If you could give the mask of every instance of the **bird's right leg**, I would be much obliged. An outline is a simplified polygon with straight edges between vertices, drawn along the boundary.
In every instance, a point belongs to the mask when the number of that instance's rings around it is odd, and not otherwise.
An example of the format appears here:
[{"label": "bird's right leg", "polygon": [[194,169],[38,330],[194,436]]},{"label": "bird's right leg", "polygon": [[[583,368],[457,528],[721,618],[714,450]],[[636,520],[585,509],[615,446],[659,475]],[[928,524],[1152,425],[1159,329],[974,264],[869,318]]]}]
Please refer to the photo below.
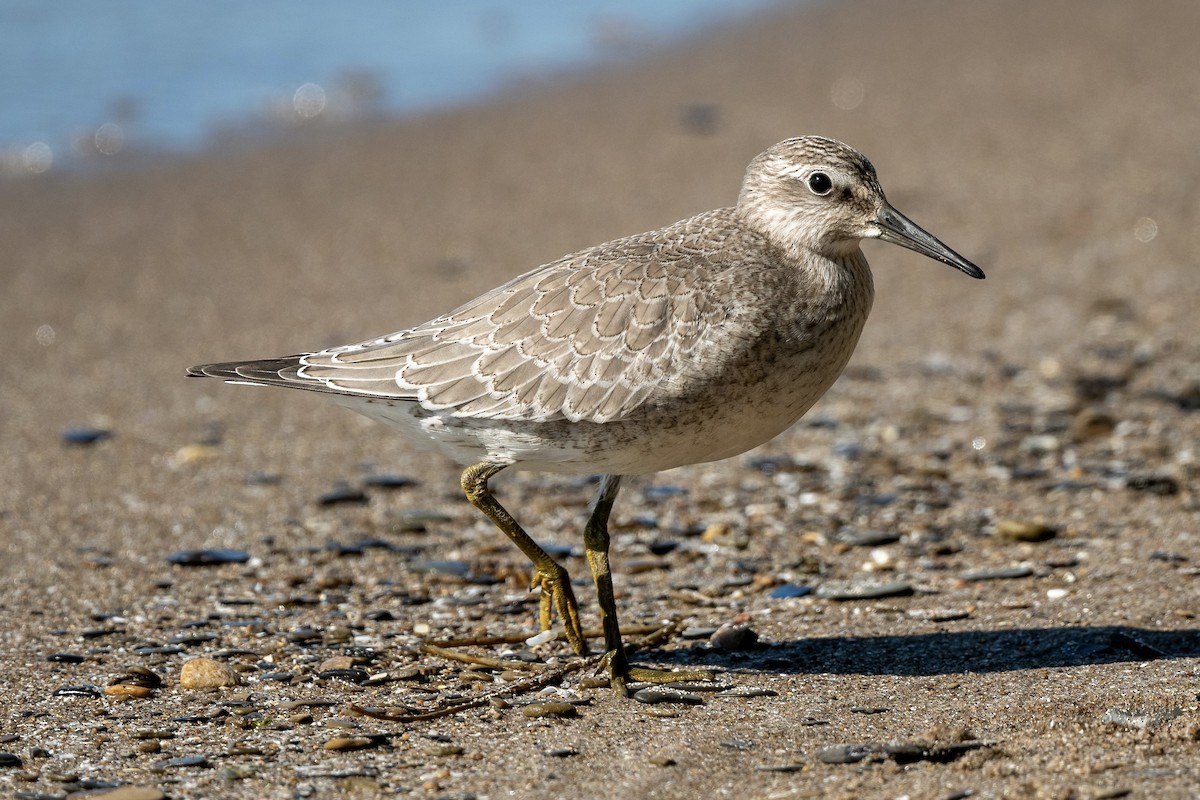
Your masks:
[{"label": "bird's right leg", "polygon": [[568,642],[579,655],[587,654],[587,646],[582,634],[577,605],[566,569],[553,560],[522,528],[515,519],[493,496],[488,486],[489,479],[508,465],[482,462],[463,470],[461,483],[468,500],[494,523],[528,557],[535,567],[531,588],[540,588],[540,623],[542,630],[550,629],[552,609],[558,612]]}]

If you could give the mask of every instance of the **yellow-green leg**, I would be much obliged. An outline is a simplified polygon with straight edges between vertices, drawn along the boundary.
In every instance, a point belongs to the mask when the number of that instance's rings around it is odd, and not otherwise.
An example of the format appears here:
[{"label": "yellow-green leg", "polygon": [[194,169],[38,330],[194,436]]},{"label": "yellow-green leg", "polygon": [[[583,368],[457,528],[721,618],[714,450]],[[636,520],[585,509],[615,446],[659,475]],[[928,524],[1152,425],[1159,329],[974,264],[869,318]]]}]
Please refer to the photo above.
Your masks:
[{"label": "yellow-green leg", "polygon": [[466,469],[461,475],[461,483],[468,500],[486,516],[521,549],[535,567],[531,588],[540,588],[540,623],[542,630],[550,629],[552,609],[557,611],[562,622],[567,640],[578,654],[585,655],[587,650],[580,623],[576,599],[571,588],[568,573],[527,534],[507,510],[500,505],[488,488],[488,480],[508,465],[482,462]]},{"label": "yellow-green leg", "polygon": [[605,657],[612,687],[619,694],[625,694],[626,680],[660,683],[684,680],[710,680],[711,673],[701,670],[676,671],[658,670],[629,666],[619,628],[608,552],[610,544],[608,520],[619,489],[621,476],[603,475],[593,510],[585,527],[585,540],[586,556],[597,590],[602,628],[605,640]]}]

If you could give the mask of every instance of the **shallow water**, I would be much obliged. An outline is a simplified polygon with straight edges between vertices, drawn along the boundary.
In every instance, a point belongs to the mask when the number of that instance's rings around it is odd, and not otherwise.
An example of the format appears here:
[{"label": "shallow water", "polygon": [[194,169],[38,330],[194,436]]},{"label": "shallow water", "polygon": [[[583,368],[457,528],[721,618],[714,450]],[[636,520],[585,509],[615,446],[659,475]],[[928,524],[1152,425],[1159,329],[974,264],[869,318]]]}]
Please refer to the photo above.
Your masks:
[{"label": "shallow water", "polygon": [[466,103],[501,89],[610,61],[636,57],[651,48],[740,18],[779,0],[572,0],[417,2],[413,0],[359,0],[336,4],[311,0],[176,0],[167,4],[150,0],[54,0],[0,0],[0,151],[9,168],[37,172],[73,160],[146,150],[187,151],[311,120],[393,115]]}]

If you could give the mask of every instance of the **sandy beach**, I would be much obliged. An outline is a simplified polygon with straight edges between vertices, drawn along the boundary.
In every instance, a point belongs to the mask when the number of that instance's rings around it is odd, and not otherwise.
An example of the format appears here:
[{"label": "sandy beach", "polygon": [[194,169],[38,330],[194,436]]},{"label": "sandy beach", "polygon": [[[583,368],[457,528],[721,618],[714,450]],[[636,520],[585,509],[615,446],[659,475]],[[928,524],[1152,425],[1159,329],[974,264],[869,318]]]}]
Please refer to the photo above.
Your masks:
[{"label": "sandy beach", "polygon": [[[782,10],[637,63],[438,115],[308,133],[281,143],[90,176],[50,175],[0,181],[0,323],[7,354],[0,364],[0,608],[0,792],[27,798],[81,797],[129,783],[120,797],[1189,798],[1200,792],[1200,237],[1200,6],[1193,2],[868,0]],[[678,631],[640,663],[716,667],[724,693],[693,691],[701,703],[639,703],[567,674],[560,684],[431,721],[403,724],[357,715],[352,706],[416,709],[513,685],[513,666],[466,665],[418,651],[423,642],[503,636],[513,643],[462,648],[476,655],[561,669],[571,654],[563,643],[525,647],[538,622],[525,560],[460,497],[457,465],[417,451],[392,431],[302,393],[255,390],[183,378],[190,364],[316,350],[414,325],[558,255],[734,202],[747,161],[772,143],[804,132],[840,138],[872,158],[891,203],[988,272],[981,283],[894,246],[865,242],[878,292],[866,332],[844,377],[793,430],[744,457],[629,480],[616,510],[614,571],[624,625],[678,621]],[[575,578],[587,579],[580,533],[592,485],[556,476],[505,473],[494,485],[538,539],[557,545]],[[209,689],[180,686],[182,664],[200,656],[231,668],[241,685]],[[185,567],[168,557],[208,547],[244,551],[234,563]],[[721,651],[708,634],[725,623],[749,626],[759,641]],[[576,589],[587,626],[595,625],[595,598],[585,579]],[[531,717],[527,703],[571,702],[571,710]]]}]

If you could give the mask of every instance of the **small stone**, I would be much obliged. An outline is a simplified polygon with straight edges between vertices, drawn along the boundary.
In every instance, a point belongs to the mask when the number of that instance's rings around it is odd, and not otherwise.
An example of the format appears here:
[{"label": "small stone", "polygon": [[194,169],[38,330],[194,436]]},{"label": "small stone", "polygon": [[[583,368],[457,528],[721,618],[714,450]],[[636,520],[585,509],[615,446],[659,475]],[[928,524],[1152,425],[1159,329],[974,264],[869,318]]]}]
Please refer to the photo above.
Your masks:
[{"label": "small stone", "polygon": [[368,736],[340,736],[329,739],[324,743],[323,748],[328,751],[341,751],[358,750],[373,747],[380,743],[376,738]]},{"label": "small stone", "polygon": [[879,547],[897,542],[902,538],[898,533],[881,531],[862,531],[851,529],[843,529],[836,534],[835,539],[838,543],[851,547]]},{"label": "small stone", "polygon": [[203,689],[236,686],[242,683],[239,674],[229,665],[204,657],[200,657],[185,662],[180,670],[179,684],[181,688],[190,689]]},{"label": "small stone", "polygon": [[1054,538],[1057,534],[1057,529],[1051,526],[1035,522],[1030,522],[1008,519],[1001,519],[996,524],[996,535],[1004,539],[1021,542],[1043,542]]},{"label": "small stone", "polygon": [[53,695],[59,697],[80,697],[99,698],[103,693],[99,687],[90,684],[62,687],[54,691]]},{"label": "small stone", "polygon": [[1157,713],[1135,712],[1124,709],[1114,708],[1105,713],[1100,722],[1118,727],[1134,729],[1150,729],[1158,727],[1184,714],[1183,709],[1176,708]]},{"label": "small stone", "polygon": [[152,740],[142,741],[137,744],[135,748],[138,753],[145,754],[154,754],[160,752],[162,747],[161,742],[153,738]]},{"label": "small stone", "polygon": [[992,580],[1006,580],[1017,579],[1031,576],[1033,572],[1032,567],[1025,565],[976,570],[963,573],[959,579],[965,582],[976,582]]},{"label": "small stone", "polygon": [[418,481],[412,478],[401,475],[386,473],[374,473],[364,478],[363,482],[367,487],[386,489],[399,489],[418,485]]},{"label": "small stone", "polygon": [[945,622],[968,618],[971,614],[970,609],[938,608],[929,608],[927,609],[912,609],[907,611],[906,614],[909,618],[932,622]]},{"label": "small stone", "polygon": [[336,669],[330,669],[322,670],[317,673],[317,677],[326,680],[336,680],[356,684],[364,683],[370,677],[368,672],[362,668],[352,667],[354,668]]},{"label": "small stone", "polygon": [[47,661],[56,663],[75,664],[86,662],[86,656],[72,653],[55,653],[47,656]]},{"label": "small stone", "polygon": [[846,601],[905,596],[911,596],[914,592],[913,586],[905,582],[894,581],[879,583],[857,583],[848,585],[840,584],[826,584],[819,587],[816,592],[816,596],[820,598],[839,601]]},{"label": "small stone", "polygon": [[757,771],[764,772],[783,773],[785,774],[799,772],[804,769],[804,764],[800,763],[787,763],[785,764],[760,764],[753,767]]},{"label": "small stone", "polygon": [[172,463],[178,466],[184,466],[220,457],[221,452],[219,448],[211,445],[203,444],[188,444],[178,449],[172,456]]},{"label": "small stone", "polygon": [[1073,441],[1080,443],[1106,437],[1112,434],[1116,427],[1117,422],[1111,415],[1094,409],[1084,409],[1075,416],[1070,427],[1070,434]]},{"label": "small stone", "polygon": [[115,684],[105,688],[105,694],[116,697],[144,698],[153,695],[153,689],[145,686],[124,684]]},{"label": "small stone", "polygon": [[1172,477],[1164,475],[1142,474],[1130,476],[1126,481],[1126,487],[1132,490],[1163,496],[1170,496],[1178,494],[1180,490],[1178,482]]},{"label": "small stone", "polygon": [[665,755],[656,755],[648,759],[649,763],[657,766],[664,767],[674,766],[677,763],[675,759]]},{"label": "small stone", "polygon": [[806,596],[812,593],[812,588],[808,586],[788,583],[784,583],[772,590],[769,596],[773,599],[788,599],[802,597]]},{"label": "small stone", "polygon": [[110,430],[83,426],[71,427],[64,430],[61,435],[64,443],[79,446],[91,445],[109,438],[111,434]]},{"label": "small stone", "polygon": [[824,747],[817,751],[817,757],[820,762],[831,764],[845,764],[858,763],[874,753],[878,752],[877,746],[869,744],[840,744]]},{"label": "small stone", "polygon": [[563,747],[561,748],[552,748],[544,751],[544,755],[549,757],[560,758],[572,757],[578,754],[578,752],[575,748],[569,747]]},{"label": "small stone", "polygon": [[194,756],[185,756],[167,759],[156,763],[150,767],[152,770],[159,771],[169,769],[194,767],[199,768],[207,768],[212,765],[204,755],[196,755]]},{"label": "small stone", "polygon": [[186,550],[174,553],[168,556],[167,561],[174,565],[191,567],[210,566],[233,563],[244,563],[249,561],[250,555],[245,551],[230,549],[213,548],[213,549]]},{"label": "small stone", "polygon": [[355,489],[347,483],[337,483],[333,489],[321,495],[317,499],[318,506],[327,507],[335,505],[357,504],[361,505],[370,502],[367,494],[360,489]]},{"label": "small stone", "polygon": [[528,718],[567,717],[573,717],[578,715],[576,707],[570,703],[562,702],[550,702],[546,703],[536,703],[528,705],[522,708],[522,714]]},{"label": "small stone", "polygon": [[757,633],[749,627],[744,625],[735,625],[727,623],[719,627],[711,636],[709,640],[710,644],[716,649],[727,652],[734,652],[754,648],[759,638]]},{"label": "small stone", "polygon": [[351,669],[364,662],[352,656],[342,655],[328,658],[318,667],[318,671]]},{"label": "small stone", "polygon": [[633,699],[640,703],[649,704],[673,703],[678,704],[697,705],[703,703],[702,697],[689,692],[670,689],[663,687],[652,687],[642,689],[634,693]]},{"label": "small stone", "polygon": [[9,752],[0,752],[0,768],[6,768],[19,767],[23,766],[22,759],[16,754]]}]

